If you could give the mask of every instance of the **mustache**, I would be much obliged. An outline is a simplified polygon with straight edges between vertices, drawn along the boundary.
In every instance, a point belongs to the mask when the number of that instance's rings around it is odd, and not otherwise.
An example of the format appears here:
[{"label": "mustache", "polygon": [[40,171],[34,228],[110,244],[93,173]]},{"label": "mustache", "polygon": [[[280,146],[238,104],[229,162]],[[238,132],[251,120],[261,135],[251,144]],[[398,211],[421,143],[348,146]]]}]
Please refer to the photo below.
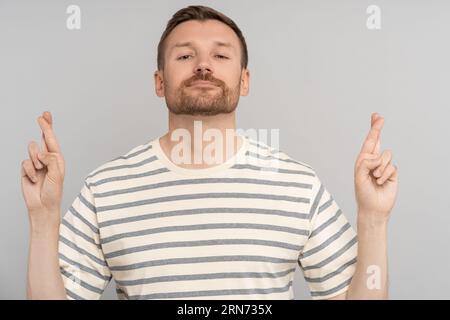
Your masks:
[{"label": "mustache", "polygon": [[201,80],[202,81],[208,81],[212,83],[217,86],[224,88],[225,84],[223,81],[216,78],[210,73],[205,73],[203,74],[199,73],[194,75],[188,79],[183,81],[183,86],[188,87],[186,86],[191,86],[193,82]]}]

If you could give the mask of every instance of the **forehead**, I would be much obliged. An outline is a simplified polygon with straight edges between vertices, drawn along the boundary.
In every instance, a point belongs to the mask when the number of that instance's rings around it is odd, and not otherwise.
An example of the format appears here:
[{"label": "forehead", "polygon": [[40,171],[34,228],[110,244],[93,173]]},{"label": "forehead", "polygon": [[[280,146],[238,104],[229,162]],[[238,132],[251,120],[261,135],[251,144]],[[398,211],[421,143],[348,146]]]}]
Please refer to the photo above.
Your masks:
[{"label": "forehead", "polygon": [[239,39],[233,30],[228,26],[220,21],[214,20],[199,21],[197,20],[191,20],[182,23],[175,27],[166,39],[166,46],[168,53],[179,47],[179,45],[188,43],[193,46],[202,45],[216,45],[220,43],[224,44],[228,44],[230,49],[238,53],[240,45]]}]

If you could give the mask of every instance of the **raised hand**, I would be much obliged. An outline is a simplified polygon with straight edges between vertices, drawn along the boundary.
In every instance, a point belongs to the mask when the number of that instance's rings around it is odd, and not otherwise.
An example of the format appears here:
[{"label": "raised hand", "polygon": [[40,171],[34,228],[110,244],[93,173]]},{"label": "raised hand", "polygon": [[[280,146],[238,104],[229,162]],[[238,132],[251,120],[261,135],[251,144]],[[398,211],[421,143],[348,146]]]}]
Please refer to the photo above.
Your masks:
[{"label": "raised hand", "polygon": [[389,150],[384,150],[380,155],[380,138],[381,132],[385,119],[375,112],[371,118],[371,127],[355,163],[355,174],[354,178],[355,186],[355,192],[358,209],[359,214],[370,215],[371,218],[383,220],[387,220],[395,203],[398,187],[398,167],[392,164],[392,152]]},{"label": "raised hand", "polygon": [[38,144],[33,140],[28,146],[29,159],[23,160],[21,168],[21,173],[22,191],[29,214],[32,225],[42,226],[49,225],[59,225],[59,217],[65,171],[65,165],[63,157],[53,129],[53,124],[51,112],[44,112],[37,120],[42,132],[42,149],[40,149]]}]

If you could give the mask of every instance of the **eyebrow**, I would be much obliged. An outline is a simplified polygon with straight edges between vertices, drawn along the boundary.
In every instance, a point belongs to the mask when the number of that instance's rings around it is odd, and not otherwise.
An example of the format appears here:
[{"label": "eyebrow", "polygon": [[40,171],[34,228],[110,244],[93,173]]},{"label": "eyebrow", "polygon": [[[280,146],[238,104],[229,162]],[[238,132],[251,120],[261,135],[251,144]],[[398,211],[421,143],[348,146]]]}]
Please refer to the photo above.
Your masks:
[{"label": "eyebrow", "polygon": [[[183,47],[188,47],[193,48],[194,46],[192,42],[189,41],[187,42],[176,43],[171,49]],[[215,46],[224,47],[235,49],[234,48],[231,43],[227,42],[218,41],[214,41]]]}]

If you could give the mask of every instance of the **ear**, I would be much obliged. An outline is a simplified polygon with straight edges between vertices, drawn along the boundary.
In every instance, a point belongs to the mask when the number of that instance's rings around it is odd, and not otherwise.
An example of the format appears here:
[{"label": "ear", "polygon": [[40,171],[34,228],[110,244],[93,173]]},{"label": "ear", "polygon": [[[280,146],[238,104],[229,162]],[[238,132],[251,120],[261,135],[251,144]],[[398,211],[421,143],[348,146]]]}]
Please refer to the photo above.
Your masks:
[{"label": "ear", "polygon": [[163,74],[162,70],[158,70],[154,72],[155,89],[156,95],[159,97],[164,97],[165,93],[164,92],[163,78]]},{"label": "ear", "polygon": [[249,92],[250,73],[250,71],[246,68],[242,70],[241,77],[241,82],[240,95],[243,96],[247,96]]}]

